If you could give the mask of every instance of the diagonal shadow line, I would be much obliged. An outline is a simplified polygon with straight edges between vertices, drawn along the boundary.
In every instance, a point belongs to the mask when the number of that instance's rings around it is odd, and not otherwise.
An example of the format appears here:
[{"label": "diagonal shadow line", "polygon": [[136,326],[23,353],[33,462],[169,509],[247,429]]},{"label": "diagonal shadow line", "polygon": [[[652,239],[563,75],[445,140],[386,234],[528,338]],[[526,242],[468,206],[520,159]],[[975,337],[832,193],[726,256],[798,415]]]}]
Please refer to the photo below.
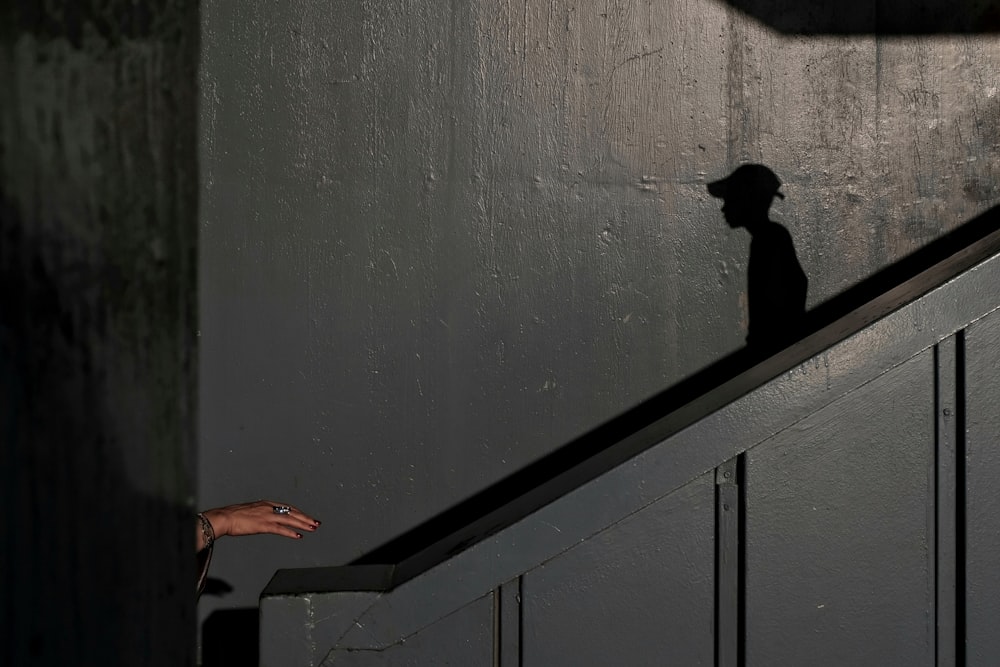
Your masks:
[{"label": "diagonal shadow line", "polygon": [[[655,422],[675,413],[678,417],[671,428],[674,433],[722,407],[712,391],[742,375],[749,375],[752,381],[743,395],[801,361],[795,353],[788,353],[789,364],[760,363],[772,357],[768,350],[744,348],[725,357],[543,457],[353,561],[350,566],[395,564],[389,584],[365,590],[388,590],[412,578],[461,551],[512,524],[661,441],[648,442],[636,437]],[[857,332],[888,313],[912,301],[1000,250],[1000,210],[998,205],[820,305],[806,314],[806,327],[800,340],[814,335],[819,338],[816,348],[825,349]],[[905,288],[902,297],[894,300],[888,310],[860,309],[879,297],[899,288]],[[961,254],[958,261],[945,262]],[[784,349],[786,354],[798,341]],[[726,403],[739,397],[727,396]]]},{"label": "diagonal shadow line", "polygon": [[729,5],[748,16],[780,33],[791,35],[869,35],[902,37],[914,36],[976,34],[1000,33],[1000,8],[994,0],[851,0],[723,0]]}]

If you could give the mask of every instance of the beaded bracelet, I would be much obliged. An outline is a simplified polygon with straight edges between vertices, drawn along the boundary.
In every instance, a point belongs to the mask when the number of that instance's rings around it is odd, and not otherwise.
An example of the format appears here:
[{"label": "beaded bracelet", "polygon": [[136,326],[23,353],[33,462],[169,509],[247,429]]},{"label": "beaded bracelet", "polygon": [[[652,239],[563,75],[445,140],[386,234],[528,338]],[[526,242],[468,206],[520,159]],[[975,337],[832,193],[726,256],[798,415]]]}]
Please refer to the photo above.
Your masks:
[{"label": "beaded bracelet", "polygon": [[202,532],[206,539],[206,543],[204,548],[209,549],[213,546],[215,539],[214,529],[208,519],[201,512],[196,515],[200,519]]}]

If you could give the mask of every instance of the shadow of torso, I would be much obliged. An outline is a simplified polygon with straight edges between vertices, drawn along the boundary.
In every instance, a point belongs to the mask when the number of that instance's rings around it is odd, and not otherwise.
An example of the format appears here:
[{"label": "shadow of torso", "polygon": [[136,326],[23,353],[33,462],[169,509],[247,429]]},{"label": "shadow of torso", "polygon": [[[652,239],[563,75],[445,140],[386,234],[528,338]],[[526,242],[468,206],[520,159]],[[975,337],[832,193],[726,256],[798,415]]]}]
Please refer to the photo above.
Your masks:
[{"label": "shadow of torso", "polygon": [[748,326],[747,345],[779,348],[800,336],[804,325],[805,307],[808,283],[807,277],[798,261],[791,236],[783,226],[770,220],[753,229],[747,276]]}]

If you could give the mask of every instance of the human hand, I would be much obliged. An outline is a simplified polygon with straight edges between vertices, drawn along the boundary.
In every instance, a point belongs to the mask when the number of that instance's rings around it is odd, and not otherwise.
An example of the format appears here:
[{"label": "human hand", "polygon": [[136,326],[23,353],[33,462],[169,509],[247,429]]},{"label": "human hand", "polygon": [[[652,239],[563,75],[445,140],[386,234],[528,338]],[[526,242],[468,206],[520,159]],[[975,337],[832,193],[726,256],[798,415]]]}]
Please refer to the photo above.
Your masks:
[{"label": "human hand", "polygon": [[[262,534],[274,534],[296,539],[303,537],[301,531],[314,532],[321,523],[294,507],[282,503],[263,500],[254,502],[231,505],[202,512],[212,525],[216,539],[226,535],[239,536]],[[289,513],[275,513],[274,507],[289,507]]]}]

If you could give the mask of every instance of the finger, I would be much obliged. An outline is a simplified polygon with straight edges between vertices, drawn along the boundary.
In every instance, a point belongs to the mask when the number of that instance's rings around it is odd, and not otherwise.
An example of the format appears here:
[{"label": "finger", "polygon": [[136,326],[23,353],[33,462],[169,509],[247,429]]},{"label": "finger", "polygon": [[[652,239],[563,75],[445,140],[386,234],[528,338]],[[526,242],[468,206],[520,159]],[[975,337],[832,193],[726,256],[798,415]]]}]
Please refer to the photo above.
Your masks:
[{"label": "finger", "polygon": [[298,508],[294,506],[276,502],[271,505],[274,506],[278,506],[289,507],[289,513],[280,515],[286,518],[294,518],[305,522],[302,527],[305,527],[310,524],[317,526],[322,522],[315,519]]},{"label": "finger", "polygon": [[285,525],[294,530],[305,530],[311,532],[309,533],[313,532],[320,527],[313,523],[309,523],[308,521],[287,522],[286,520]]},{"label": "finger", "polygon": [[305,525],[319,525],[319,522],[310,516],[293,507],[288,514],[282,516],[283,518],[292,520]]},{"label": "finger", "polygon": [[314,531],[318,528],[318,524],[290,515],[288,515],[281,518],[278,522],[290,528],[300,530]]},{"label": "finger", "polygon": [[[280,525],[295,531],[303,531],[314,532],[319,527],[319,522],[304,514],[298,508],[278,502],[273,502],[269,501],[270,505],[267,506],[270,512],[265,512],[262,517],[268,524],[276,525]],[[289,513],[275,513],[273,507],[289,507]],[[268,528],[269,532],[273,529]]]},{"label": "finger", "polygon": [[316,526],[320,525],[320,521],[316,520],[315,518],[296,509],[293,509],[293,513],[296,517],[300,518],[308,523]]},{"label": "finger", "polygon": [[298,532],[284,525],[273,525],[267,532],[274,534],[283,536],[294,539],[299,539],[303,536]]},{"label": "finger", "polygon": [[289,504],[284,502],[269,500],[259,502],[262,510],[263,510],[278,514],[286,515],[291,512],[298,511],[296,508]]}]

